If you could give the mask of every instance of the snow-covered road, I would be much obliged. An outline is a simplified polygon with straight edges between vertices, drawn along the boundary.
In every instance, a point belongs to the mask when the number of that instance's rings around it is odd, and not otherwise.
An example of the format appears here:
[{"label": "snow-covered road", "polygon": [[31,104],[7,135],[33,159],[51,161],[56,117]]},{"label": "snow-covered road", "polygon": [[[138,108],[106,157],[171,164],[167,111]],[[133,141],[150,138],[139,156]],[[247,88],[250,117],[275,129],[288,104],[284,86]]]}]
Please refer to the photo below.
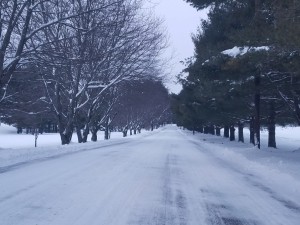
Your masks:
[{"label": "snow-covered road", "polygon": [[291,196],[285,191],[280,192],[277,187],[270,186],[270,181],[258,175],[256,170],[246,169],[238,163],[231,163],[209,149],[215,146],[193,138],[172,125],[158,132],[138,139],[133,139],[126,142],[87,151],[82,151],[33,162],[14,167],[2,168],[0,175],[0,225],[153,225],[296,225],[300,224],[300,206],[299,191],[296,186]]}]

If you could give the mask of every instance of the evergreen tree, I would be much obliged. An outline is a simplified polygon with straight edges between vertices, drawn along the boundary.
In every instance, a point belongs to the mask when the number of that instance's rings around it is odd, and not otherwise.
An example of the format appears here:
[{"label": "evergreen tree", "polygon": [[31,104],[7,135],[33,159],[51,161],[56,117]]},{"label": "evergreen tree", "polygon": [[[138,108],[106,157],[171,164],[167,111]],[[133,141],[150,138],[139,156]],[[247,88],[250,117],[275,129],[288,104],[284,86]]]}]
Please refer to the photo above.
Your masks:
[{"label": "evergreen tree", "polygon": [[[298,75],[299,67],[297,62],[299,41],[294,35],[284,36],[285,32],[290,31],[292,22],[297,22],[295,34],[299,33],[298,22],[299,4],[295,1],[287,1],[283,3],[279,1],[260,0],[252,1],[216,1],[186,0],[199,9],[210,6],[209,20],[202,23],[202,30],[192,38],[195,45],[195,62],[189,62],[185,71],[189,74],[186,80],[182,80],[183,90],[178,97],[174,97],[177,111],[177,118],[181,117],[181,122],[186,121],[190,128],[193,123],[198,121],[200,117],[203,124],[217,124],[223,126],[227,132],[229,126],[234,133],[234,125],[239,125],[239,140],[243,142],[243,135],[242,130],[244,123],[248,123],[250,127],[250,141],[260,147],[260,129],[261,125],[267,126],[269,131],[269,147],[276,147],[275,134],[275,123],[285,124],[292,123],[291,112],[299,122],[299,83]],[[236,139],[231,134],[231,140]],[[226,137],[230,135],[224,131]]]}]

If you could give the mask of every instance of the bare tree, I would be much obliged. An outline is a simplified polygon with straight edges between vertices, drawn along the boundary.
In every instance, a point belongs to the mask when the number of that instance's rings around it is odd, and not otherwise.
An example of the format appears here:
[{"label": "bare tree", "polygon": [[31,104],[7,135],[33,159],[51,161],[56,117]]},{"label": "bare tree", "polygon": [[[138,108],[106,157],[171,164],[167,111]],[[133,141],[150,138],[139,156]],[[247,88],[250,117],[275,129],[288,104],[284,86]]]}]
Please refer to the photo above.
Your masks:
[{"label": "bare tree", "polygon": [[[53,26],[73,26],[69,23],[72,19],[77,18],[81,15],[96,11],[103,10],[102,6],[99,8],[93,8],[83,9],[79,11],[73,9],[80,6],[82,1],[70,0],[1,0],[0,3],[0,93],[0,102],[1,102],[11,96],[7,93],[9,81],[10,82],[15,71],[25,63],[31,62],[31,53],[42,46],[49,41],[48,37],[40,38],[43,36],[42,32]],[[117,0],[115,1],[104,1],[108,2],[105,7],[110,4],[114,4]],[[33,42],[33,38],[40,41]],[[88,4],[92,1],[84,1]],[[60,39],[63,37],[58,37],[56,38]],[[43,33],[48,35],[50,33]]]},{"label": "bare tree", "polygon": [[[156,29],[159,25],[160,21],[151,20],[151,18],[147,16],[147,20],[143,21],[137,13],[135,9],[129,8],[129,12],[125,12],[124,17],[125,24],[119,24],[122,31],[119,37],[114,36],[117,45],[113,47],[114,51],[107,58],[107,62],[102,69],[97,75],[94,80],[94,84],[88,87],[89,101],[86,123],[84,127],[84,134],[88,133],[89,128],[89,124],[93,117],[97,115],[98,108],[103,106],[99,102],[107,90],[125,81],[157,76],[157,66],[158,66],[157,62],[159,54],[164,47],[164,37],[160,31]],[[118,98],[115,95],[113,99]],[[118,96],[120,93],[115,92]]]},{"label": "bare tree", "polygon": [[[89,133],[90,123],[101,105],[106,91],[125,80],[138,79],[144,76],[150,76],[155,73],[158,63],[158,57],[164,46],[164,37],[159,28],[160,21],[140,13],[141,6],[139,1],[130,0],[116,1],[112,5],[112,1],[90,1],[76,0],[77,4],[71,9],[79,16],[69,19],[67,24],[58,24],[43,30],[43,35],[31,40],[33,44],[43,42],[45,38],[47,43],[37,49],[36,60],[39,66],[47,93],[48,101],[57,117],[62,143],[66,145],[70,142],[77,118],[81,111],[86,111],[84,134]],[[43,19],[46,24],[48,20],[47,13]],[[102,10],[92,10],[96,8]]]},{"label": "bare tree", "polygon": [[143,79],[145,80],[141,80],[132,82],[127,82],[122,85],[122,92],[119,99],[119,105],[114,109],[118,112],[115,121],[113,121],[113,125],[123,132],[123,136],[126,137],[129,130],[131,134],[135,134],[143,128],[149,129],[153,129],[166,122],[170,122],[171,118],[170,109],[169,95],[167,90],[164,86],[161,81]]}]

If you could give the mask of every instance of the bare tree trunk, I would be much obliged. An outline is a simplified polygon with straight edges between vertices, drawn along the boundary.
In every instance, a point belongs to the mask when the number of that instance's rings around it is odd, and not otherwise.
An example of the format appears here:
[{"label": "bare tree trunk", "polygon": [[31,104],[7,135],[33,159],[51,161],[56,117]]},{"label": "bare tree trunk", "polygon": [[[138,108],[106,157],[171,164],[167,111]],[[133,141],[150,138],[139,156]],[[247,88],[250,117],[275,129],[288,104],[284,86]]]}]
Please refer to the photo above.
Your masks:
[{"label": "bare tree trunk", "polygon": [[56,133],[60,132],[58,130],[58,125],[56,123],[54,126],[54,132]]},{"label": "bare tree trunk", "polygon": [[109,118],[107,118],[105,124],[105,134],[104,139],[107,140],[110,138],[109,131]]},{"label": "bare tree trunk", "polygon": [[95,129],[92,129],[91,132],[92,134],[91,141],[96,142],[97,140],[97,131],[99,130]]},{"label": "bare tree trunk", "polygon": [[243,142],[244,144],[244,133],[243,135],[244,124],[241,122],[239,122],[238,125],[238,140],[239,142]]},{"label": "bare tree trunk", "polygon": [[82,143],[83,141],[83,139],[80,127],[76,126],[76,130],[78,141],[78,143]]},{"label": "bare tree trunk", "polygon": [[300,109],[299,98],[294,94],[293,100],[294,104],[295,111],[295,115],[298,125],[300,125]]},{"label": "bare tree trunk", "polygon": [[215,135],[215,126],[214,125],[210,125],[209,130],[210,128],[210,134]]},{"label": "bare tree trunk", "polygon": [[37,141],[39,133],[38,134],[38,129],[36,127],[35,132],[35,147],[37,147]]},{"label": "bare tree trunk", "polygon": [[250,128],[249,126],[250,134],[250,144],[251,142],[254,146],[255,144],[255,131],[254,122],[254,118],[255,117],[251,116],[250,121]]},{"label": "bare tree trunk", "polygon": [[226,125],[224,127],[224,136],[225,138],[229,138],[229,127],[230,126]]},{"label": "bare tree trunk", "polygon": [[58,122],[59,132],[60,136],[62,145],[69,144],[71,141],[73,132],[73,128],[72,124],[68,124],[64,127],[62,120]]},{"label": "bare tree trunk", "polygon": [[17,130],[17,134],[21,134],[23,131],[22,127],[18,127]]},{"label": "bare tree trunk", "polygon": [[73,121],[71,118],[73,117],[70,115],[68,115],[69,118],[67,123],[65,124],[63,116],[63,112],[61,100],[61,89],[60,82],[56,82],[55,89],[56,95],[55,93],[57,104],[57,113],[58,127],[61,139],[61,141],[62,145],[69,144],[71,141],[73,133]]},{"label": "bare tree trunk", "polygon": [[260,97],[260,87],[261,79],[260,74],[257,74],[255,77],[255,97],[254,101],[255,107],[255,133],[257,145],[257,146],[260,150]]},{"label": "bare tree trunk", "polygon": [[221,127],[220,126],[216,126],[216,134],[217,136],[221,136]]},{"label": "bare tree trunk", "polygon": [[207,134],[209,133],[209,131],[208,126],[204,126],[204,132],[202,133]]},{"label": "bare tree trunk", "polygon": [[70,144],[72,137],[72,133],[74,132],[69,131],[67,132],[63,133],[65,132],[60,133],[61,141],[62,145],[69,144]]},{"label": "bare tree trunk", "polygon": [[271,147],[276,148],[276,141],[275,128],[276,130],[275,119],[276,114],[275,111],[274,102],[270,102],[269,116],[268,121],[268,147]]},{"label": "bare tree trunk", "polygon": [[234,141],[235,139],[235,130],[234,125],[231,125],[229,131],[230,129],[230,141]]},{"label": "bare tree trunk", "polygon": [[86,143],[88,138],[89,130],[89,126],[87,125],[85,125],[83,132],[83,143]]}]

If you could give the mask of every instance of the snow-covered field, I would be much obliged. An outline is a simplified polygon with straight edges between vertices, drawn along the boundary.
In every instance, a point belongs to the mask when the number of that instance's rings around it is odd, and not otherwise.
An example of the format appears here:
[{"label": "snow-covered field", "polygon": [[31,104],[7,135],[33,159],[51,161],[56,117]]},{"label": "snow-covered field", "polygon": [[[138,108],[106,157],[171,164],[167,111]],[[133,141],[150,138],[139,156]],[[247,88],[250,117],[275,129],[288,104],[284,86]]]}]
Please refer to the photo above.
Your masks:
[{"label": "snow-covered field", "polygon": [[[9,126],[5,124],[1,124],[0,127],[0,149],[7,148],[15,149],[24,148],[29,148],[34,147],[35,143],[35,136],[31,134],[17,134],[17,129],[11,126]],[[44,147],[55,146],[60,145],[60,138],[58,133],[43,133],[45,134],[40,134],[38,137],[37,143],[38,147]],[[122,137],[122,133],[120,132],[112,132],[111,135],[112,139],[120,138]],[[103,140],[104,138],[104,132],[98,132],[98,136],[97,134],[99,140]],[[73,135],[72,142],[75,143],[77,142],[77,138],[76,135]]]},{"label": "snow-covered field", "polygon": [[[264,148],[259,150],[247,143],[230,142],[222,137],[199,134],[194,135],[189,131],[181,130],[175,126],[170,125],[153,132],[148,132],[129,138],[117,138],[107,141],[100,141],[96,143],[78,144],[73,143],[68,146],[57,146],[33,148],[13,148],[0,150],[0,225],[69,225],[124,225],[128,224],[135,225],[237,225],[298,225],[300,220],[300,148],[299,128],[277,129],[279,149]],[[262,134],[264,141],[266,135]]]},{"label": "snow-covered field", "polygon": [[128,141],[128,139],[136,138],[149,135],[149,131],[142,131],[142,134],[134,135],[123,138],[121,132],[111,132],[111,140],[104,140],[104,132],[98,132],[98,142],[93,142],[89,141],[86,143],[77,144],[77,139],[74,133],[71,144],[63,146],[61,144],[59,134],[55,133],[39,135],[38,140],[38,148],[33,148],[35,139],[34,135],[30,134],[17,134],[16,128],[3,124],[1,124],[0,129],[0,172],[2,167],[10,165],[17,165],[27,163],[32,161],[56,156],[64,154],[69,154],[80,151],[88,149],[92,149],[96,148],[103,147],[110,145],[120,144]]}]

